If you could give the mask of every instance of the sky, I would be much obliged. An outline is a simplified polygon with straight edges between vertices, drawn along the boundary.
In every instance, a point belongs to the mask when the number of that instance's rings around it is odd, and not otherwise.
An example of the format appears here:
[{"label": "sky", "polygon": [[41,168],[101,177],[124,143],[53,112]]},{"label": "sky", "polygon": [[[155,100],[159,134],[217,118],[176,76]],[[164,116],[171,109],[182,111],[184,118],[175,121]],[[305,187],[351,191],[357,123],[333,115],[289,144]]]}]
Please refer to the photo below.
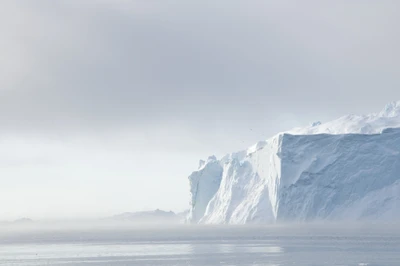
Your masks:
[{"label": "sky", "polygon": [[318,121],[327,121],[349,113],[361,114],[380,111],[386,103],[400,99],[400,66],[399,1],[340,0],[336,1],[167,1],[89,0],[85,1],[21,0],[4,0],[0,5],[0,221],[28,217],[35,219],[65,219],[103,217],[123,212],[159,209],[180,211],[189,207],[189,188],[187,176],[197,168],[199,160],[243,149],[278,132]]}]

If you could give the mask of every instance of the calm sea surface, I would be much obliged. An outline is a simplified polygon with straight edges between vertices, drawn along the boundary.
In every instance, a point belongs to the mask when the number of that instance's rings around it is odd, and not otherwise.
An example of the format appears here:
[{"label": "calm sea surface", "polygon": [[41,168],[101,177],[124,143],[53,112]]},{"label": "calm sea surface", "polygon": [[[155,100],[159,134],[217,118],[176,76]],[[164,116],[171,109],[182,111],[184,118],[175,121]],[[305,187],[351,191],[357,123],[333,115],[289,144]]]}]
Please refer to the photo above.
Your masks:
[{"label": "calm sea surface", "polygon": [[308,226],[236,227],[193,227],[189,226],[158,228],[137,228],[115,227],[68,229],[47,228],[22,230],[4,228],[0,229],[0,265],[117,265],[180,265],[184,266],[193,265],[203,266],[214,265],[293,265],[308,266],[313,265],[396,266],[400,266],[400,227],[392,225],[388,226],[338,226],[306,225]]}]

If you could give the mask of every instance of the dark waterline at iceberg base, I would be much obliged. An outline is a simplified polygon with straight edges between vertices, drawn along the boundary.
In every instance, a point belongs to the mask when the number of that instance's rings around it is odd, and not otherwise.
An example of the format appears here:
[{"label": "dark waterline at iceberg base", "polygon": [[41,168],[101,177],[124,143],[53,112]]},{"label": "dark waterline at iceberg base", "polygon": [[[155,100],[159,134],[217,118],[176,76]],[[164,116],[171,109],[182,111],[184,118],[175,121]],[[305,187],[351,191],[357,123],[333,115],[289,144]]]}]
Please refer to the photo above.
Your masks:
[{"label": "dark waterline at iceberg base", "polygon": [[55,227],[23,229],[19,228],[2,228],[0,238],[0,265],[144,265],[194,265],[203,266],[226,265],[298,265],[302,266],[319,265],[345,265],[394,266],[400,264],[400,234],[399,225],[389,224],[329,224],[305,224],[299,225],[249,226],[187,226],[147,227],[111,226],[77,227],[66,229],[60,229]]}]

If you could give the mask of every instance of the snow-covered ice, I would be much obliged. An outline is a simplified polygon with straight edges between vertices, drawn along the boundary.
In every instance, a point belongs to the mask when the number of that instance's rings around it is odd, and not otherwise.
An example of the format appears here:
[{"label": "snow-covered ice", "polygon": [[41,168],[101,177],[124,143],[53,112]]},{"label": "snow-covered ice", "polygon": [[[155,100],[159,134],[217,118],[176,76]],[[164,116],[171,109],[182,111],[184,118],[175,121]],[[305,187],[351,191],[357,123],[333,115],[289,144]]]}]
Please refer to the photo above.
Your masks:
[{"label": "snow-covered ice", "polygon": [[245,150],[229,154],[218,160],[211,156],[206,162],[202,162],[199,169],[190,175],[191,208],[188,219],[191,223],[238,224],[253,223],[271,223],[282,221],[389,219],[400,219],[400,101],[388,104],[381,112],[368,115],[348,115],[327,123],[315,122],[307,127],[294,129],[280,133]]}]

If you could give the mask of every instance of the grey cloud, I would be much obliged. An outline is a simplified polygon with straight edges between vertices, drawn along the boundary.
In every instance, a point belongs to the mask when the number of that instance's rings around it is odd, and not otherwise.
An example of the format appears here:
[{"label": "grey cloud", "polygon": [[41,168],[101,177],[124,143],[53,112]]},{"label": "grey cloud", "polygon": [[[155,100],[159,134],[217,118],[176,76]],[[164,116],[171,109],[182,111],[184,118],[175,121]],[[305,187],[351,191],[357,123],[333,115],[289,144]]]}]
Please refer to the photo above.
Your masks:
[{"label": "grey cloud", "polygon": [[[196,130],[211,122],[211,126],[233,128],[239,124],[255,123],[260,120],[278,123],[281,116],[295,114],[302,124],[311,118],[312,113],[323,112],[325,118],[348,112],[368,111],[398,97],[399,47],[400,38],[397,33],[398,17],[394,11],[399,6],[397,2],[339,1],[322,4],[318,1],[306,1],[300,5],[294,2],[251,2],[223,1],[216,3],[189,3],[182,1],[143,3],[139,1],[88,1],[84,3],[53,1],[17,1],[12,10],[25,19],[23,24],[6,17],[10,26],[2,35],[11,44],[2,52],[8,59],[0,63],[4,69],[23,53],[27,65],[19,73],[17,68],[11,81],[6,79],[0,87],[0,119],[4,128],[45,129],[54,128],[80,130],[86,127],[106,128],[130,125],[134,127],[141,125],[174,122]],[[272,128],[267,134],[277,131]]]}]

